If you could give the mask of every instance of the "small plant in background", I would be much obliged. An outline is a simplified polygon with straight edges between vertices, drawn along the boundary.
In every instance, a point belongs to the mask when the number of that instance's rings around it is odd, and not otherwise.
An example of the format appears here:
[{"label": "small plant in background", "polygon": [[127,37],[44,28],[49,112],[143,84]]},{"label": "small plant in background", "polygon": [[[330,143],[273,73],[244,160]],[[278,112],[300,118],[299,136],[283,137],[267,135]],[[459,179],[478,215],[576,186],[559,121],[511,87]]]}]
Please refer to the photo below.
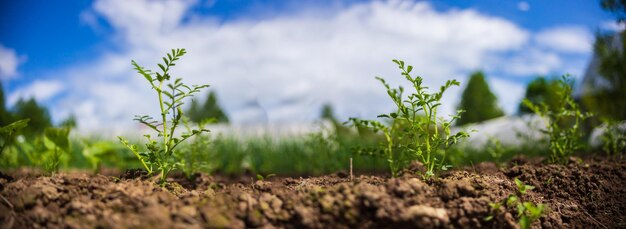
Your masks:
[{"label": "small plant in background", "polygon": [[506,150],[502,145],[499,139],[490,136],[485,146],[486,150],[495,162],[500,162],[502,157]]},{"label": "small plant in background", "polygon": [[609,155],[616,154],[623,154],[624,151],[626,151],[626,130],[625,123],[607,119],[603,120],[603,124],[605,127],[605,131],[601,134],[601,139],[603,143],[603,151]]},{"label": "small plant in background", "polygon": [[70,146],[69,136],[70,130],[69,128],[46,128],[44,131],[44,136],[43,143],[45,151],[43,151],[44,156],[43,165],[44,170],[49,174],[57,172],[63,155],[69,155],[71,151]]},{"label": "small plant in background", "polygon": [[514,181],[517,187],[517,194],[511,194],[505,199],[499,202],[489,204],[491,208],[492,213],[493,214],[485,218],[486,222],[492,220],[497,213],[501,211],[501,207],[510,208],[515,208],[517,212],[517,216],[519,219],[518,223],[521,229],[527,229],[531,227],[532,223],[538,219],[543,215],[546,210],[546,206],[543,204],[535,204],[531,202],[525,202],[521,201],[521,197],[527,193],[527,191],[534,189],[534,186],[526,185],[518,179],[516,177]]},{"label": "small plant in background", "polygon": [[413,160],[418,160],[427,168],[423,178],[429,178],[436,175],[441,170],[446,170],[450,167],[445,162],[446,150],[461,139],[470,136],[462,131],[451,135],[450,127],[463,111],[459,111],[448,120],[437,116],[438,109],[441,105],[440,101],[446,90],[453,86],[458,86],[459,82],[455,80],[449,80],[435,92],[429,94],[428,87],[422,85],[423,79],[418,76],[412,77],[410,73],[413,67],[398,60],[393,60],[401,70],[403,75],[412,85],[414,92],[404,98],[404,87],[391,88],[383,78],[376,77],[384,86],[397,108],[395,112],[379,115],[378,118],[386,118],[391,120],[391,125],[386,125],[374,120],[362,120],[353,118],[349,120],[358,128],[367,127],[375,132],[380,132],[384,134],[385,140],[377,151],[379,155],[387,158],[391,172],[394,177]]},{"label": "small plant in background", "polygon": [[556,91],[556,106],[549,106],[544,102],[534,103],[527,99],[523,99],[523,104],[546,121],[545,129],[540,130],[547,135],[549,139],[550,162],[554,163],[559,162],[564,162],[568,156],[572,154],[573,152],[582,148],[581,139],[583,134],[581,131],[581,123],[586,119],[593,115],[586,112],[582,112],[571,96],[572,92],[572,83],[567,75],[561,78],[558,86],[554,87]]},{"label": "small plant in background", "polygon": [[[209,173],[212,172],[214,165],[210,164],[209,158],[212,154],[210,147],[211,142],[209,135],[196,135],[191,140],[190,144],[185,145],[185,147],[177,151],[174,155],[180,166],[180,169],[187,179],[193,179],[196,174],[202,171]],[[183,117],[182,121],[187,132],[193,132],[193,129],[187,117]],[[215,119],[209,119],[198,122],[198,126],[201,130],[208,124],[215,122]]]},{"label": "small plant in background", "polygon": [[103,160],[108,159],[108,161],[120,161],[112,158],[116,155],[116,151],[119,149],[109,141],[101,141],[91,144],[86,141],[83,141],[83,147],[82,154],[89,163],[94,174],[99,173]]},{"label": "small plant in background", "polygon": [[146,146],[147,151],[141,153],[137,146],[129,143],[125,138],[118,136],[119,140],[128,148],[129,148],[140,161],[149,174],[156,172],[160,173],[160,183],[164,186],[167,175],[180,164],[172,155],[174,154],[176,147],[187,139],[203,132],[209,132],[205,129],[195,129],[176,137],[174,132],[181,122],[183,115],[181,107],[184,104],[183,99],[190,97],[210,85],[194,85],[190,87],[182,83],[182,78],[177,78],[172,82],[170,74],[170,68],[174,66],[176,61],[186,53],[186,49],[172,49],[163,60],[164,64],[158,64],[161,72],[153,72],[140,66],[135,61],[131,61],[136,71],[147,80],[151,87],[156,93],[158,99],[160,111],[159,121],[148,115],[140,116],[136,116],[135,120],[143,124],[156,132],[156,140],[149,134],[143,135],[147,140]]},{"label": "small plant in background", "polygon": [[18,139],[19,143],[16,148],[20,152],[26,156],[30,165],[36,166],[42,169],[47,174],[52,174],[58,171],[62,162],[66,162],[71,152],[71,147],[69,138],[70,128],[57,128],[49,127],[44,129],[43,135],[37,135],[30,143],[22,139]]}]

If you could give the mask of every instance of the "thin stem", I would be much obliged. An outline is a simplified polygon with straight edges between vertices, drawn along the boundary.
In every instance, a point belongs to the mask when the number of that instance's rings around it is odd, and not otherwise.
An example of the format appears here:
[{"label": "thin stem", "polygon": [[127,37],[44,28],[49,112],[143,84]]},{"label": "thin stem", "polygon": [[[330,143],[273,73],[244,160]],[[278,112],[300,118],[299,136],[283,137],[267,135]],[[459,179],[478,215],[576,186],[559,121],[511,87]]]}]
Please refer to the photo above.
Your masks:
[{"label": "thin stem", "polygon": [[162,130],[163,136],[163,143],[164,151],[166,155],[169,150],[168,137],[169,137],[167,125],[167,121],[166,112],[164,108],[162,92],[162,90],[163,80],[159,82],[158,92],[158,96],[161,113],[162,120],[163,124],[163,132]]}]

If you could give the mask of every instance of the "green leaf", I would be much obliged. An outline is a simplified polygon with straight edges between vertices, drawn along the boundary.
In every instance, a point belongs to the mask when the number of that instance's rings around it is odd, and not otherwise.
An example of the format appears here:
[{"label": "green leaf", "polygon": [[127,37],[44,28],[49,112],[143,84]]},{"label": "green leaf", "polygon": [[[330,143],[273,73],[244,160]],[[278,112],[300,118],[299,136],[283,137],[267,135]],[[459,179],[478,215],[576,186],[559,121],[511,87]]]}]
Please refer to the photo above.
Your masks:
[{"label": "green leaf", "polygon": [[507,199],[506,204],[507,206],[511,206],[515,204],[516,202],[517,204],[518,198],[518,197],[514,195],[509,195],[509,197]]},{"label": "green leaf", "polygon": [[0,128],[0,134],[9,133],[10,133],[28,126],[28,121],[29,123],[30,119],[23,119],[11,123],[7,125]]},{"label": "green leaf", "polygon": [[160,69],[164,72],[166,72],[166,68],[161,64],[157,64]]},{"label": "green leaf", "polygon": [[57,147],[69,153],[70,151],[70,147],[69,138],[68,138],[70,130],[67,128],[45,128],[44,133],[45,137]]},{"label": "green leaf", "polygon": [[519,225],[521,229],[529,229],[531,225],[530,219],[526,216],[521,216],[519,221]]}]

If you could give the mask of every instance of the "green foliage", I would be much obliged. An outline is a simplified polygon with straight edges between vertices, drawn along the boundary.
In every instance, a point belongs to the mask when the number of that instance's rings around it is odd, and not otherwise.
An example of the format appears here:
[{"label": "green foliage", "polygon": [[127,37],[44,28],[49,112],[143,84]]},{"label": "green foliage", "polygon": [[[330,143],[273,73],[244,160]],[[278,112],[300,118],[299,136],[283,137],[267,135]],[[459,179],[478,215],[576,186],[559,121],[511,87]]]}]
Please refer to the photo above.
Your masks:
[{"label": "green foliage", "polygon": [[[529,83],[526,89],[524,100],[528,100],[534,104],[545,104],[552,109],[556,109],[559,105],[556,92],[560,86],[558,80],[552,79],[547,79],[544,77],[537,77]],[[525,102],[520,102],[518,110],[520,114],[527,114],[534,112],[523,103]]]},{"label": "green foliage", "polygon": [[602,4],[600,4],[603,9],[612,13],[617,17],[618,21],[623,23],[626,19],[626,0],[601,0],[600,3]]},{"label": "green foliage", "polygon": [[59,126],[68,128],[73,129],[77,127],[77,125],[76,116],[72,114],[60,123]]},{"label": "green foliage", "polygon": [[484,72],[479,71],[472,74],[466,87],[462,94],[462,99],[457,109],[467,111],[457,120],[456,125],[464,125],[464,124],[480,122],[491,119],[503,116],[504,114],[497,104],[497,98],[491,91],[483,73]]},{"label": "green foliage", "polygon": [[461,139],[469,136],[466,132],[459,132],[451,135],[450,126],[457,119],[463,111],[459,111],[449,120],[437,116],[437,110],[441,105],[440,101],[445,91],[451,87],[460,84],[455,80],[450,80],[437,91],[432,93],[428,93],[428,87],[422,85],[423,80],[420,76],[412,77],[410,73],[413,67],[409,65],[405,66],[404,61],[393,60],[402,71],[402,75],[410,82],[415,91],[406,97],[403,97],[404,88],[391,88],[383,78],[376,77],[385,87],[389,96],[397,107],[395,112],[380,115],[377,117],[391,119],[392,123],[388,126],[378,121],[372,120],[362,120],[351,118],[350,121],[358,128],[366,127],[376,132],[382,132],[385,138],[384,143],[380,144],[379,148],[374,150],[379,155],[387,159],[391,172],[394,177],[413,160],[418,160],[426,166],[426,173],[422,175],[428,179],[441,170],[445,170],[449,167],[445,162],[446,150]]},{"label": "green foliage", "polygon": [[[7,110],[4,94],[4,89],[0,81],[0,126],[10,127],[8,128],[10,129],[20,125],[20,134],[31,140],[39,135],[43,134],[45,129],[52,126],[51,119],[47,109],[44,107],[39,105],[35,99],[33,98],[26,100],[20,98],[16,103],[11,110]],[[22,120],[29,120],[27,125],[22,125],[25,124]],[[17,136],[14,132],[13,138]],[[13,140],[5,141],[3,142],[9,142]]]},{"label": "green foliage", "polygon": [[172,82],[169,71],[171,67],[175,66],[175,62],[186,53],[185,49],[172,49],[163,60],[164,64],[158,64],[161,72],[153,72],[140,66],[135,61],[131,61],[136,71],[147,80],[151,87],[157,94],[161,116],[159,121],[148,115],[140,116],[136,116],[135,120],[143,124],[153,130],[157,135],[155,140],[150,134],[143,135],[147,140],[146,146],[147,151],[140,152],[139,148],[135,145],[129,143],[125,138],[118,136],[121,142],[135,154],[150,175],[157,171],[160,173],[160,183],[165,185],[165,180],[168,174],[181,164],[172,156],[175,152],[176,147],[187,139],[203,132],[209,132],[205,129],[195,129],[189,132],[184,133],[178,137],[175,136],[175,131],[181,121],[183,114],[181,107],[185,98],[190,97],[199,92],[203,88],[208,87],[208,85],[195,85],[190,87],[182,83],[182,78],[177,78]]},{"label": "green foliage", "polygon": [[0,126],[4,126],[9,124],[13,121],[17,121],[15,120],[14,120],[11,114],[7,109],[5,99],[4,92],[4,88],[1,81],[0,82]]},{"label": "green foliage", "polygon": [[546,206],[543,204],[535,204],[531,202],[526,201],[525,203],[521,201],[522,196],[526,194],[530,190],[534,189],[534,186],[526,185],[517,178],[516,177],[514,181],[518,189],[516,194],[511,194],[505,199],[499,202],[489,204],[491,208],[492,214],[484,219],[487,221],[492,220],[497,213],[501,211],[501,207],[510,208],[514,208],[517,213],[518,221],[518,225],[523,229],[527,229],[531,227],[532,223],[538,219],[544,214],[546,210]]},{"label": "green foliage", "polygon": [[108,159],[111,161],[117,161],[120,159],[113,159],[115,158],[118,147],[107,141],[99,141],[91,144],[84,142],[84,147],[82,150],[82,155],[86,158],[90,165],[93,172],[98,173],[104,160]]},{"label": "green foliage", "polygon": [[72,149],[69,138],[70,129],[66,128],[54,128],[50,127],[45,129],[41,134],[34,136],[28,140],[22,136],[18,137],[16,142],[12,148],[10,158],[4,158],[3,164],[10,166],[15,166],[28,165],[40,168],[47,174],[51,174],[57,172],[62,164],[66,164],[68,162]]},{"label": "green foliage", "polygon": [[2,127],[0,127],[0,139],[2,143],[1,142],[2,145],[0,149],[0,156],[2,156],[2,153],[8,145],[9,148],[14,142],[16,135],[20,129],[22,129],[28,126],[29,119],[22,119],[24,120],[19,120]]},{"label": "green foliage", "polygon": [[191,121],[195,123],[200,123],[209,120],[213,120],[218,123],[228,123],[229,120],[225,113],[219,105],[217,101],[217,96],[213,90],[207,96],[206,100],[202,106],[192,99],[191,105],[187,112]]},{"label": "green foliage", "polygon": [[544,102],[534,103],[528,99],[523,99],[523,104],[546,121],[545,129],[540,130],[549,137],[550,160],[552,163],[559,162],[564,162],[568,156],[572,154],[573,152],[582,148],[581,139],[582,138],[581,123],[586,119],[592,116],[590,113],[582,112],[579,107],[574,101],[571,95],[572,91],[571,83],[566,75],[559,82],[558,87],[553,88],[556,95],[555,99],[556,105],[553,107]]},{"label": "green foliage", "polygon": [[609,155],[614,154],[623,154],[626,149],[626,132],[622,126],[625,124],[612,120],[605,119],[603,122],[604,124],[605,130],[601,136],[601,138],[603,145],[602,149]]}]

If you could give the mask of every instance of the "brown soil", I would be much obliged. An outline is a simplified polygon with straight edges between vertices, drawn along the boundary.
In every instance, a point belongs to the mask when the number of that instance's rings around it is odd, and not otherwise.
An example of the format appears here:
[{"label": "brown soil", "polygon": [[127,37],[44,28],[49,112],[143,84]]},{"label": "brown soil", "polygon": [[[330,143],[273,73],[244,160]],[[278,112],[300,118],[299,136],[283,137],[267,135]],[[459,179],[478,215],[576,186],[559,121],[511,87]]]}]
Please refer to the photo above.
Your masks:
[{"label": "brown soil", "polygon": [[516,228],[517,215],[513,207],[500,210],[490,222],[483,219],[492,213],[489,203],[499,201],[516,192],[515,177],[536,188],[521,196],[522,200],[547,204],[549,211],[531,226],[535,227],[556,228],[626,228],[626,159],[613,158],[573,159],[566,165],[550,165],[518,160],[506,168],[499,168],[491,163],[485,163],[463,170],[452,171],[426,183],[410,172],[399,178],[392,179],[376,176],[361,176],[352,181],[335,175],[309,178],[272,178],[267,181],[252,181],[248,178],[237,181],[199,175],[192,181],[175,176],[165,188],[155,185],[154,180],[137,171],[125,172],[120,178],[82,173],[68,173],[45,177],[17,171],[8,175],[0,173],[0,227],[9,228],[242,228],[269,228]]}]

